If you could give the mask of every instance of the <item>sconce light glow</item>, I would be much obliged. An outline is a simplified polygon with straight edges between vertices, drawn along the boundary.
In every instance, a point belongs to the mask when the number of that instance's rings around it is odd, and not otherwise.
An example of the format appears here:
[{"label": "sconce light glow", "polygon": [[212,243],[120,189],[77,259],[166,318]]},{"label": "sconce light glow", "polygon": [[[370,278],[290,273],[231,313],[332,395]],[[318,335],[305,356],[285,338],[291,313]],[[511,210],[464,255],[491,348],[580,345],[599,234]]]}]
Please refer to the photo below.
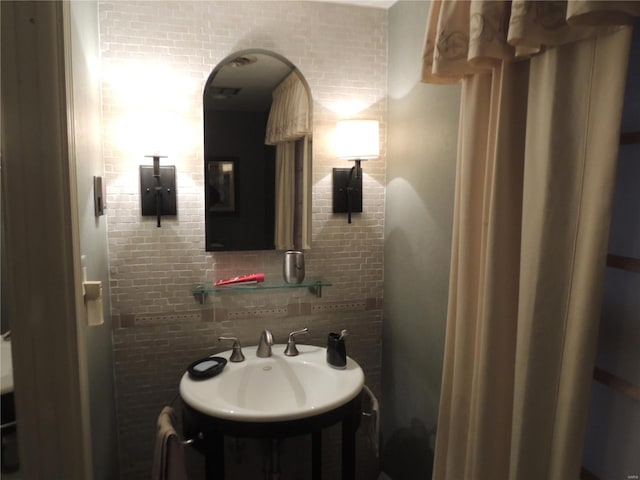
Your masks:
[{"label": "sconce light glow", "polygon": [[199,119],[192,117],[193,106],[200,103],[200,87],[198,82],[177,69],[157,63],[133,64],[130,60],[105,68],[103,84],[113,106],[111,115],[112,123],[110,130],[113,143],[120,150],[135,158],[151,153],[157,149],[173,158],[180,159],[197,150],[201,140],[201,126],[196,125]]},{"label": "sconce light glow", "polygon": [[336,153],[339,158],[355,160],[356,159],[365,160],[379,157],[379,122],[375,120],[342,120],[337,123],[336,128]]}]

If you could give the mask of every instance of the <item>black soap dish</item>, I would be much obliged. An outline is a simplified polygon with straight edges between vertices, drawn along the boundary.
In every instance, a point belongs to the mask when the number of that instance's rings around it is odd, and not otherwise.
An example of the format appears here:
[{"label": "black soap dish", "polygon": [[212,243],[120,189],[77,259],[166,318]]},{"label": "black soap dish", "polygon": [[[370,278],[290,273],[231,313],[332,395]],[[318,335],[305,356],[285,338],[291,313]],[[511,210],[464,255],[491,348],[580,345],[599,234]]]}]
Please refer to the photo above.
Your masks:
[{"label": "black soap dish", "polygon": [[212,356],[197,360],[190,364],[187,371],[191,379],[198,380],[207,379],[216,376],[222,371],[228,361],[221,357]]}]

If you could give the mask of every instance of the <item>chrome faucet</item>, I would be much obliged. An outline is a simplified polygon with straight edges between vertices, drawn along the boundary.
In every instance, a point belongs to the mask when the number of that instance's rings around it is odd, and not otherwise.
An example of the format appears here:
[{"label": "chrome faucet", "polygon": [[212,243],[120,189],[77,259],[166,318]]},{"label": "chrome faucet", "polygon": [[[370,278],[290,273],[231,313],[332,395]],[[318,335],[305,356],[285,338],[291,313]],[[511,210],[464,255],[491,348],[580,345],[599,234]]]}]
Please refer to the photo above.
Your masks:
[{"label": "chrome faucet", "polygon": [[260,337],[259,345],[256,353],[257,357],[261,357],[263,358],[272,356],[272,351],[271,347],[273,344],[273,337],[271,332],[267,329],[264,329]]}]

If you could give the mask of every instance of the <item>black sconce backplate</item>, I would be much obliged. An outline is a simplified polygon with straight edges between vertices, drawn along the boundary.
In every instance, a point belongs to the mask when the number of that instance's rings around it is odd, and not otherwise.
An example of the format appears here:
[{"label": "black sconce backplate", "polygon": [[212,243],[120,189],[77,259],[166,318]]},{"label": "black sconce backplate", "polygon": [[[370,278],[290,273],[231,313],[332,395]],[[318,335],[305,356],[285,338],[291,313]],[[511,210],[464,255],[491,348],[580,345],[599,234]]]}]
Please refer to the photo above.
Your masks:
[{"label": "black sconce backplate", "polygon": [[[143,216],[157,216],[156,207],[157,203],[156,196],[156,180],[153,175],[153,166],[140,166],[140,180],[141,208]],[[160,166],[160,179],[162,202],[162,211],[160,215],[165,216],[177,215],[176,189],[175,174],[175,166]]]},{"label": "black sconce backplate", "polygon": [[333,213],[348,213],[347,194],[347,187],[350,186],[351,190],[350,200],[352,213],[358,213],[362,212],[362,173],[356,179],[354,174],[350,177],[352,168],[333,168]]}]

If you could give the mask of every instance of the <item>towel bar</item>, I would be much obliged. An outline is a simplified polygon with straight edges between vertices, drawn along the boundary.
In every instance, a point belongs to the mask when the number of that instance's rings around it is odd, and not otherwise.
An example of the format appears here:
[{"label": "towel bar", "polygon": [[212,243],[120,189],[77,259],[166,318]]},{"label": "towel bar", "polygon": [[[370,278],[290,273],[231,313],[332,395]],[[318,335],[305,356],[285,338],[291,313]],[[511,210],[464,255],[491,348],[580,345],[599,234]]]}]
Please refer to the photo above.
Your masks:
[{"label": "towel bar", "polygon": [[194,444],[197,440],[203,440],[204,437],[202,432],[199,432],[196,436],[195,438],[186,439],[184,440],[180,440],[180,443],[183,445],[190,445]]},{"label": "towel bar", "polygon": [[17,422],[15,421],[11,421],[0,425],[0,429],[5,429],[11,427],[13,427],[17,425]]},{"label": "towel bar", "polygon": [[362,415],[366,417],[370,417],[372,422],[368,436],[374,448],[376,456],[377,458],[379,455],[379,403],[376,397],[368,386],[364,384],[363,390],[368,397],[369,409],[362,409]]}]

